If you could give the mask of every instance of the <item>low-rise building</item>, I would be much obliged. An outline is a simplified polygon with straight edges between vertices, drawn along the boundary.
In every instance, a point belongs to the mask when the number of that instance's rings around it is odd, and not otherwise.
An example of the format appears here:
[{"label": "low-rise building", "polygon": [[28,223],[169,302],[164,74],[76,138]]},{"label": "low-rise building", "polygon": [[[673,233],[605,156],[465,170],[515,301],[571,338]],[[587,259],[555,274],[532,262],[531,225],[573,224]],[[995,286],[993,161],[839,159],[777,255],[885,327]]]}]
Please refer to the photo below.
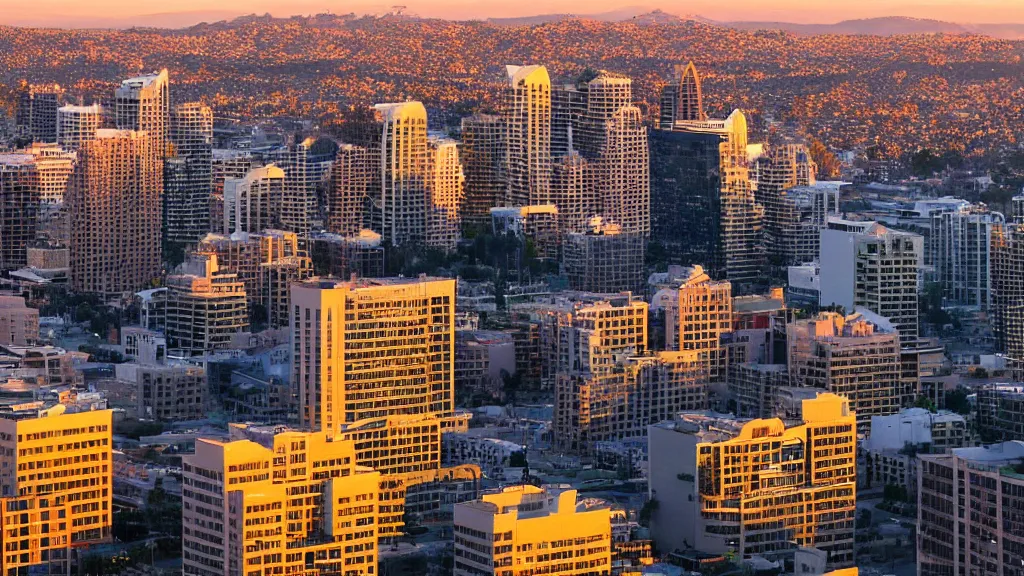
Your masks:
[{"label": "low-rise building", "polygon": [[909,408],[888,416],[875,416],[871,417],[870,434],[863,444],[868,479],[872,486],[888,486],[907,487],[908,497],[916,496],[917,480],[917,455],[922,454],[942,454],[967,445],[967,424],[962,416],[945,410],[934,413],[922,408]]},{"label": "low-rise building", "polygon": [[171,365],[119,364],[115,368],[116,377],[120,380],[133,384],[135,388],[136,408],[137,417],[167,422],[197,420],[205,417],[208,392],[206,372],[202,367],[183,364]]},{"label": "low-rise building", "polygon": [[976,389],[977,407],[977,427],[983,441],[989,442],[1015,440],[1024,440],[1024,384],[988,384]]},{"label": "low-rise building", "polygon": [[20,296],[0,296],[0,345],[12,345],[25,346],[38,343],[39,339],[39,310],[25,306],[25,299]]},{"label": "low-rise building", "polygon": [[513,376],[516,371],[515,347],[512,335],[504,332],[458,330],[455,335],[455,360],[454,373],[456,391],[460,393],[476,391],[498,395],[504,383],[504,378]]}]

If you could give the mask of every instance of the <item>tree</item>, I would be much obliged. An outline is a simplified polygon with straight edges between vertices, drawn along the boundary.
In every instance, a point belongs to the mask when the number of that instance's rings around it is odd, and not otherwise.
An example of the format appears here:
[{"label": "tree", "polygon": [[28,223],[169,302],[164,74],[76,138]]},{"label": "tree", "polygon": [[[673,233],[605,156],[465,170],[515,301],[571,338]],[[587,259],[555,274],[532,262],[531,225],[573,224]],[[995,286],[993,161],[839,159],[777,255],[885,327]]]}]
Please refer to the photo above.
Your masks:
[{"label": "tree", "polygon": [[930,412],[935,413],[936,409],[935,405],[931,399],[926,396],[922,395],[915,400],[914,406],[918,408],[925,408]]},{"label": "tree", "polygon": [[509,467],[514,468],[524,468],[528,465],[526,456],[523,451],[516,451],[511,454],[509,458]]},{"label": "tree", "polygon": [[813,139],[809,147],[809,152],[812,159],[818,167],[818,176],[822,178],[834,178],[839,176],[841,167],[841,163],[834,153],[833,153],[819,140]]},{"label": "tree", "polygon": [[945,394],[945,408],[961,415],[966,415],[971,413],[972,409],[968,396],[967,390],[961,387],[959,387]]},{"label": "tree", "polygon": [[639,513],[639,517],[638,519],[641,526],[649,527],[651,518],[654,512],[658,510],[660,503],[656,498],[652,498],[644,503]]}]

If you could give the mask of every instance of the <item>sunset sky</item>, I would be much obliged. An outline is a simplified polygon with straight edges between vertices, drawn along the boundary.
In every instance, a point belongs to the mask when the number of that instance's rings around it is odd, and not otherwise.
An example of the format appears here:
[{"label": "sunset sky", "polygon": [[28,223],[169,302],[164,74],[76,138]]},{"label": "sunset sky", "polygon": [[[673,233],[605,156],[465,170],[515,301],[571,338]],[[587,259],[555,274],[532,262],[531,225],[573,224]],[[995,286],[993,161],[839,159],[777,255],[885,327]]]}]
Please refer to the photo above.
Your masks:
[{"label": "sunset sky", "polygon": [[[772,20],[803,23],[830,23],[845,19],[884,16],[907,16],[936,19],[965,23],[991,23],[1024,22],[1024,3],[1020,0],[860,0],[856,2],[838,2],[834,0],[711,0],[644,2],[624,0],[412,0],[393,0],[407,6],[409,12],[421,16],[460,19],[519,16],[554,13],[588,14],[639,6],[645,9],[660,8],[667,12],[680,15],[698,15],[717,20]],[[131,0],[47,0],[44,4],[20,0],[0,0],[0,24],[86,27],[138,23],[148,25],[181,26],[204,20],[213,21],[243,14],[269,12],[276,16],[325,12],[382,14],[392,6],[387,2],[308,0],[170,0],[159,2]]]}]

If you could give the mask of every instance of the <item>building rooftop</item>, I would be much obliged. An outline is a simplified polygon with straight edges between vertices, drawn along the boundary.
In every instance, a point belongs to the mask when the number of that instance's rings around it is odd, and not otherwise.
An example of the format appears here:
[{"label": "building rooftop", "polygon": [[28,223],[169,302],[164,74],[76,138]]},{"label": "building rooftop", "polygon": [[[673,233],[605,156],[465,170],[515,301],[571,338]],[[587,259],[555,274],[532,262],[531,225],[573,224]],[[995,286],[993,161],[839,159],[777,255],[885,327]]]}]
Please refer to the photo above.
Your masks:
[{"label": "building rooftop", "polygon": [[454,279],[421,275],[416,277],[357,278],[348,280],[326,277],[314,277],[294,284],[296,285],[310,288],[329,289],[356,289],[389,286],[400,286],[417,284],[429,282],[441,282],[450,281],[454,283]]},{"label": "building rooftop", "polygon": [[975,463],[993,465],[1005,465],[1017,463],[1024,459],[1024,441],[1016,440],[978,447],[955,448],[951,451],[959,458]]}]

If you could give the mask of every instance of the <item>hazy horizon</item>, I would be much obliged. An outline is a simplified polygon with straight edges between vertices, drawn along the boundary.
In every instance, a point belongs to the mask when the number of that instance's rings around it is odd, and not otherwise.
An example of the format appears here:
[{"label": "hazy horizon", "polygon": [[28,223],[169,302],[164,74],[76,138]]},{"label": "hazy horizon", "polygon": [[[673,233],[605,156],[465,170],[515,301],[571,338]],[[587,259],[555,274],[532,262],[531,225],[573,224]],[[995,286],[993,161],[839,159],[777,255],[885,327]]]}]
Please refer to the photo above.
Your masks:
[{"label": "hazy horizon", "polygon": [[[657,9],[676,15],[697,15],[717,21],[774,21],[804,24],[827,24],[844,20],[893,16],[922,18],[969,24],[1024,22],[1024,3],[1017,0],[984,0],[977,2],[958,0],[904,0],[898,3],[890,3],[884,0],[863,0],[855,4],[836,5],[822,0],[780,0],[770,5],[758,0],[730,0],[726,2],[705,0],[625,3],[614,0],[593,0],[586,2],[559,0],[543,2],[496,0],[485,2],[466,0],[404,0],[407,14],[458,20],[533,16],[558,13],[589,14],[622,11],[647,11]],[[278,17],[329,12],[341,14],[382,14],[390,11],[393,5],[382,3],[348,3],[302,0],[291,2],[280,0],[177,0],[173,11],[142,10],[139,3],[127,0],[95,0],[87,6],[78,0],[51,0],[44,11],[32,3],[0,0],[0,24],[19,26],[49,26],[69,28],[112,27],[135,25],[177,27],[232,18],[242,15],[269,13]]]}]

